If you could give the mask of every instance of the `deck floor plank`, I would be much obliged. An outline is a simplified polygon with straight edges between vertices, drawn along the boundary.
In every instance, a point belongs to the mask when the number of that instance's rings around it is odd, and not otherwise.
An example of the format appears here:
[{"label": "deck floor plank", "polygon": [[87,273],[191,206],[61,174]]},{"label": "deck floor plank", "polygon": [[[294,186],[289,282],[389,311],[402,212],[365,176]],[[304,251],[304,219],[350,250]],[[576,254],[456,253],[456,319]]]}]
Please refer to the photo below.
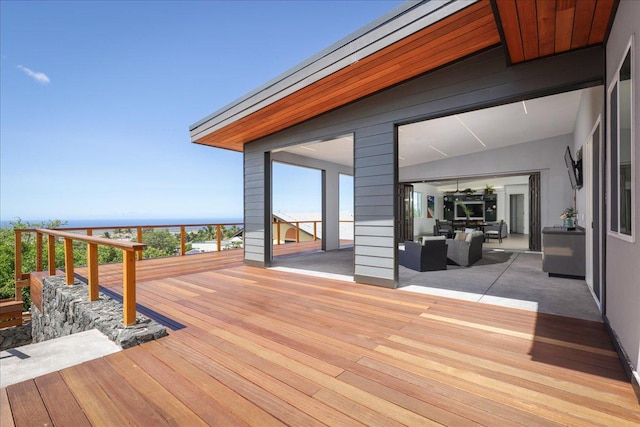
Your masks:
[{"label": "deck floor plank", "polygon": [[[275,426],[288,425],[518,425],[541,426],[574,425],[640,425],[640,408],[603,324],[515,309],[418,294],[242,265],[241,250],[141,261],[137,263],[137,303],[183,326],[171,329],[165,338],[0,390],[1,425],[34,426],[34,419],[61,425],[61,411],[71,418],[82,414],[91,425],[117,425],[134,424]],[[122,265],[116,264],[100,266],[100,284],[121,294]],[[297,250],[295,246],[283,244],[280,253]],[[60,408],[52,409],[53,396],[62,400]],[[318,242],[298,246],[314,250]]]},{"label": "deck floor plank", "polygon": [[15,426],[8,396],[7,395],[7,391],[5,387],[0,388],[0,427],[13,427]]},{"label": "deck floor plank", "polygon": [[199,388],[192,382],[177,371],[174,366],[168,366],[149,352],[145,346],[128,349],[126,353],[131,359],[164,388],[169,391],[208,425],[217,425],[221,426],[234,425],[247,425],[235,415],[226,410],[223,406],[203,390]]},{"label": "deck floor plank", "polygon": [[163,387],[138,365],[128,357],[127,352],[118,352],[105,359],[122,377],[129,378],[129,384],[137,390],[167,421],[170,425],[181,426],[205,427],[207,424],[169,391]]},{"label": "deck floor plank", "polygon": [[109,395],[102,388],[90,369],[83,362],[83,364],[61,370],[60,373],[62,377],[90,422],[93,426],[106,425],[127,425],[128,421],[119,408],[111,399]]},{"label": "deck floor plank", "polygon": [[16,426],[26,426],[41,425],[39,426],[53,425],[49,414],[36,385],[33,380],[28,380],[11,386],[7,388],[7,394],[10,404],[11,413]]},{"label": "deck floor plank", "polygon": [[85,414],[73,395],[70,391],[59,372],[54,372],[35,379],[36,385],[54,425],[68,425],[76,427],[90,426],[91,425]]}]

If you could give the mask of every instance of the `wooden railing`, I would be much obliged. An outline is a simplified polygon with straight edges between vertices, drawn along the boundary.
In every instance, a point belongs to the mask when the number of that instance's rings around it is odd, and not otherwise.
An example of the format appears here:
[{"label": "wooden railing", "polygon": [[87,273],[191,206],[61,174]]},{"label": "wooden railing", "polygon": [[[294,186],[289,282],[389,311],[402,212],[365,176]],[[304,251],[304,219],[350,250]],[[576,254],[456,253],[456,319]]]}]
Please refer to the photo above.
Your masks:
[{"label": "wooden railing", "polygon": [[[214,223],[151,225],[137,225],[82,227],[68,227],[52,229],[37,229],[33,228],[15,229],[15,295],[14,299],[16,307],[9,316],[7,304],[11,301],[2,301],[3,305],[0,309],[0,323],[3,327],[8,326],[1,322],[6,317],[8,321],[15,317],[13,311],[21,311],[22,295],[22,289],[30,287],[30,272],[23,273],[23,261],[22,248],[24,234],[36,234],[35,262],[35,271],[43,271],[44,235],[48,236],[48,260],[47,266],[49,274],[56,275],[55,243],[57,238],[64,241],[64,256],[66,283],[71,285],[74,279],[73,240],[87,243],[87,258],[89,293],[89,300],[93,301],[98,298],[98,245],[121,249],[123,253],[123,285],[124,323],[128,325],[135,323],[135,259],[141,260],[143,250],[147,245],[142,242],[144,230],[161,229],[179,229],[180,245],[178,249],[179,255],[186,255],[187,230],[200,227],[213,226],[215,230],[218,251],[222,250],[223,234],[223,228],[231,226],[243,226],[242,222],[238,223]],[[109,231],[112,230],[136,230],[135,241],[129,241],[93,236],[95,231]]]},{"label": "wooden railing", "polygon": [[[88,292],[90,301],[96,301],[98,297],[98,244],[123,250],[123,322],[126,326],[135,324],[136,318],[136,308],[135,253],[140,252],[147,246],[142,243],[115,240],[50,229],[36,229],[36,268],[42,272],[42,235],[48,235],[48,271],[50,275],[56,275],[55,246],[56,238],[62,238],[64,243],[65,284],[70,285],[75,282],[74,269],[73,240],[87,243]],[[21,244],[21,231],[16,229],[16,279],[22,275]]]},{"label": "wooden railing", "polygon": [[[318,240],[318,224],[322,224],[322,220],[308,220],[306,221],[274,221],[273,224],[276,228],[275,236],[276,244],[280,245],[282,241],[282,225],[288,225],[295,229],[296,233],[296,243],[300,243],[300,225],[309,223],[313,224],[313,229],[312,233],[309,233],[312,237],[314,241]],[[340,220],[339,223],[353,223],[353,220]]]},{"label": "wooden railing", "polygon": [[[187,242],[186,240],[187,234],[187,229],[212,226],[216,228],[216,236],[217,250],[222,251],[223,233],[223,227],[245,226],[241,221],[236,223],[208,223],[186,224],[150,225],[139,225],[107,226],[85,227],[61,227],[54,229],[67,232],[76,231],[85,231],[87,236],[92,236],[94,231],[127,230],[136,230],[136,241],[143,244],[143,233],[145,230],[160,229],[180,229],[179,240],[180,243],[178,251],[178,255],[185,255]],[[34,229],[22,229],[23,232],[34,232]],[[142,252],[138,252],[138,260],[142,260]]]}]

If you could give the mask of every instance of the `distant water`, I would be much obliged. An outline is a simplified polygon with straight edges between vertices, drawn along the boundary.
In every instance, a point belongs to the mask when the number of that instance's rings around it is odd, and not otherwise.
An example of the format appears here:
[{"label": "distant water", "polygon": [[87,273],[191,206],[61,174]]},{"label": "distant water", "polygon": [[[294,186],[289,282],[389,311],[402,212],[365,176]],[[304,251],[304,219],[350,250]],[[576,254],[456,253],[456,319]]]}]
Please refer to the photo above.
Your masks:
[{"label": "distant water", "polygon": [[[243,218],[217,218],[165,219],[161,219],[155,218],[153,219],[82,219],[66,220],[67,223],[61,227],[75,227],[79,228],[96,227],[116,227],[125,226],[129,227],[149,225],[177,225],[200,224],[243,223]],[[9,227],[14,220],[0,221],[1,228]],[[43,220],[23,220],[23,222],[37,223]]]}]

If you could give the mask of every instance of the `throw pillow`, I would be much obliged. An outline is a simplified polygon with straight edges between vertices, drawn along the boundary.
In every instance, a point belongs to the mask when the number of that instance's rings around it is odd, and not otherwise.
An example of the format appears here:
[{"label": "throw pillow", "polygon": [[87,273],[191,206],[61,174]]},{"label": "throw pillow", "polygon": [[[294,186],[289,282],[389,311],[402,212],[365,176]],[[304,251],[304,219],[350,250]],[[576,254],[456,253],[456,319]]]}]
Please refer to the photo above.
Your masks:
[{"label": "throw pillow", "polygon": [[465,241],[467,237],[467,233],[463,232],[458,232],[457,234],[456,232],[455,240],[464,241]]}]

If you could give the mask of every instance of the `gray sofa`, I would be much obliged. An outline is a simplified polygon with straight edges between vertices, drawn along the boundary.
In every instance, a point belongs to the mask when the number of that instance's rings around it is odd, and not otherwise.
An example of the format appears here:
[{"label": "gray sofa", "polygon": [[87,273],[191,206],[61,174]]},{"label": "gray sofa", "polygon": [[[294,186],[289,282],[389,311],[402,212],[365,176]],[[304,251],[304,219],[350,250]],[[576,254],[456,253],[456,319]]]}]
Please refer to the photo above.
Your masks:
[{"label": "gray sofa", "polygon": [[482,249],[484,238],[484,234],[480,231],[474,231],[466,236],[465,240],[447,239],[447,259],[452,262],[458,265],[467,267],[473,264],[482,258]]}]

